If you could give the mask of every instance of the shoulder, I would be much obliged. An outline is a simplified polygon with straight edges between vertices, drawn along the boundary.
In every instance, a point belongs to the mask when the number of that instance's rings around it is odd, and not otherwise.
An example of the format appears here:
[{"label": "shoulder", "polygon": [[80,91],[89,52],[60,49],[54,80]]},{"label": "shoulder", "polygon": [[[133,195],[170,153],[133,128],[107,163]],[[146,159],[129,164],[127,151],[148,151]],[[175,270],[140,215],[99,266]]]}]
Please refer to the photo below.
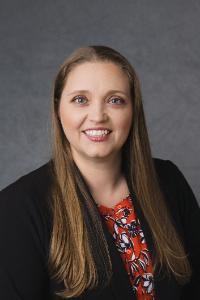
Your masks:
[{"label": "shoulder", "polygon": [[185,176],[181,170],[175,163],[170,160],[165,160],[158,158],[153,158],[154,163],[155,167],[158,177],[159,182],[161,187],[165,193],[170,194],[176,197],[176,200],[180,200],[182,204],[190,204],[194,209],[197,205],[197,201],[190,185],[188,181]]},{"label": "shoulder", "polygon": [[51,179],[50,170],[50,164],[49,162],[24,175],[0,191],[0,280],[4,283],[0,288],[0,293],[5,295],[9,294],[12,299],[17,298],[18,290],[27,300],[31,294],[33,299],[43,299],[48,279],[47,262],[49,250],[50,232],[51,221],[48,209],[47,194]]},{"label": "shoulder", "polygon": [[158,179],[161,189],[164,194],[166,201],[168,207],[171,212],[173,217],[176,221],[176,223],[180,223],[182,227],[184,227],[187,232],[190,223],[194,223],[199,225],[200,215],[200,209],[199,204],[191,187],[188,181],[185,176],[177,165],[173,162],[169,160],[165,160],[156,158],[153,159]]},{"label": "shoulder", "polygon": [[45,189],[46,186],[50,183],[51,179],[52,166],[52,162],[50,159],[49,161],[37,168],[28,173],[23,175],[0,191],[1,195],[8,195],[13,193],[28,192],[39,192]]},{"label": "shoulder", "polygon": [[181,170],[175,163],[170,160],[166,160],[158,158],[153,158],[154,164],[156,171],[159,183],[160,183],[161,187],[165,192],[169,194],[170,193],[174,195],[178,198],[180,198],[181,196],[182,202],[188,197],[188,200],[191,200],[191,205],[193,204],[192,203],[196,202],[196,198],[194,202],[194,200],[195,196],[190,186],[188,181],[185,176]]},{"label": "shoulder", "polygon": [[15,181],[4,188],[0,192],[0,217],[2,226],[8,230],[12,230],[13,227],[18,226],[22,227],[30,225],[34,227],[38,232],[44,229],[44,226],[50,221],[49,216],[50,218],[49,212],[50,213],[48,201],[48,194],[51,183],[52,177],[52,171],[51,159],[48,162],[42,165],[38,168],[22,176]]},{"label": "shoulder", "polygon": [[27,200],[27,197],[34,199],[43,198],[46,196],[51,183],[52,177],[52,162],[50,159],[49,161],[39,167],[24,175],[18,178],[18,179],[7,186],[0,191],[0,206],[6,199],[6,203],[8,204],[12,201],[12,205],[16,202],[21,202],[26,198]]},{"label": "shoulder", "polygon": [[182,293],[182,299],[189,299],[191,295],[191,297],[197,299],[199,294],[198,287],[199,286],[200,270],[199,254],[200,248],[200,237],[199,233],[200,221],[200,208],[196,198],[186,178],[181,171],[177,165],[173,162],[169,160],[165,160],[154,158],[154,163],[160,185],[165,197],[166,203],[169,209],[175,225],[181,237],[185,247],[186,253],[190,262],[192,269],[193,275],[192,275],[190,283],[185,286]]},{"label": "shoulder", "polygon": [[158,178],[159,182],[163,189],[167,189],[174,193],[184,193],[189,190],[193,193],[185,176],[178,166],[175,163],[170,160],[166,160],[158,158],[153,158],[154,164]]},{"label": "shoulder", "polygon": [[159,177],[163,179],[165,178],[166,180],[167,178],[170,179],[172,175],[173,177],[175,174],[175,176],[179,175],[183,176],[182,172],[180,170],[176,164],[170,160],[160,159],[162,158],[157,158],[153,157],[153,160],[155,168]]}]

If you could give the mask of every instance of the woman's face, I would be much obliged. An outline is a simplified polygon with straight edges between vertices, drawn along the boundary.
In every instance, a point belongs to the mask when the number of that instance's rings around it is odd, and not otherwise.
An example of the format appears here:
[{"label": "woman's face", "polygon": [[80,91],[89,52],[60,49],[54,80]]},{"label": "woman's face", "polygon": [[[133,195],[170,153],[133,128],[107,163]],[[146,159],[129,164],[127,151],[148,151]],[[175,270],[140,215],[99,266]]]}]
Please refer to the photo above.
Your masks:
[{"label": "woman's face", "polygon": [[[73,68],[69,74],[60,99],[59,114],[62,126],[66,137],[69,141],[73,157],[75,161],[79,159],[87,159],[100,160],[120,155],[121,150],[128,136],[132,120],[132,106],[128,76],[116,65],[110,62],[85,62]],[[104,130],[109,130],[108,132]]]}]

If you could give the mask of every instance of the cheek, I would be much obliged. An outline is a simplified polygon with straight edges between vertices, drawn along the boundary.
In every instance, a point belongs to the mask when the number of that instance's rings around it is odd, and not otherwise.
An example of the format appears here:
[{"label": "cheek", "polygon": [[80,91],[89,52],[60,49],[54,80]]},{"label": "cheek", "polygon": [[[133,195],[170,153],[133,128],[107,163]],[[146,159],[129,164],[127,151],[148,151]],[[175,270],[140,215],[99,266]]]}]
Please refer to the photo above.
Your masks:
[{"label": "cheek", "polygon": [[60,118],[62,126],[65,131],[66,132],[70,130],[70,131],[74,128],[78,128],[79,122],[79,115],[78,117],[77,113],[73,113],[73,112],[70,108],[66,106],[61,103],[60,110],[59,109]]},{"label": "cheek", "polygon": [[119,128],[121,128],[121,129],[125,134],[125,132],[129,132],[132,122],[132,114],[131,112],[127,114],[120,118],[119,119]]},{"label": "cheek", "polygon": [[77,130],[78,127],[77,120],[72,117],[74,116],[66,115],[61,115],[61,123],[65,136],[69,142],[69,143],[73,143],[74,139],[76,139],[78,131]]},{"label": "cheek", "polygon": [[73,115],[65,115],[63,116],[62,114],[61,118],[61,122],[63,129],[66,134],[70,134],[72,135],[76,134],[77,130],[78,128],[79,130],[80,124],[78,119],[73,117]]}]

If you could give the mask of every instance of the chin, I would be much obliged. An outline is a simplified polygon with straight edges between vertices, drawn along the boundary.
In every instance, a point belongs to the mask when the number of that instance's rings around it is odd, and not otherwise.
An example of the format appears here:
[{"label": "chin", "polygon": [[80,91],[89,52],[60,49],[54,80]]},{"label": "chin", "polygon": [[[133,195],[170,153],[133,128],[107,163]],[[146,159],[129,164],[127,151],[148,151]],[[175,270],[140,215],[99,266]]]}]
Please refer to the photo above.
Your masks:
[{"label": "chin", "polygon": [[93,158],[103,158],[108,156],[110,154],[103,154],[98,153],[94,154],[87,154],[88,157]]},{"label": "chin", "polygon": [[103,152],[105,153],[101,152],[98,152],[94,153],[87,153],[86,155],[91,158],[106,158],[112,155],[113,154],[115,153],[111,152]]}]

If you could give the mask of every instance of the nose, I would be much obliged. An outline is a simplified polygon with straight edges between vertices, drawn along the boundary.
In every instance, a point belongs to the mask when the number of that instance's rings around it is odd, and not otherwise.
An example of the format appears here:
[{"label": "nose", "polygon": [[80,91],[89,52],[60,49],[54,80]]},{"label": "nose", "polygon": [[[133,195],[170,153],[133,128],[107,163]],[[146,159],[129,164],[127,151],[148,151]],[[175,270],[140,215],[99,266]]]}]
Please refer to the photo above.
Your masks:
[{"label": "nose", "polygon": [[89,118],[90,121],[99,122],[106,121],[108,117],[107,113],[105,109],[104,105],[103,105],[100,103],[94,103],[94,104],[90,106],[90,109],[88,114]]}]

